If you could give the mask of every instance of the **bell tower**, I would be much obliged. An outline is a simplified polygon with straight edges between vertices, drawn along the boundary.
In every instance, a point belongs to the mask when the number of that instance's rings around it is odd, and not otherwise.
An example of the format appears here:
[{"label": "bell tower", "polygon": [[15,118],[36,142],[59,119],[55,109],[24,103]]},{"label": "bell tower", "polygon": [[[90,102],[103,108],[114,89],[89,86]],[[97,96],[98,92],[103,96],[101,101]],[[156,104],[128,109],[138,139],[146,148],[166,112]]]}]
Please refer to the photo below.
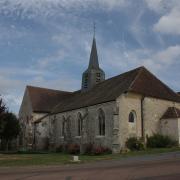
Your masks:
[{"label": "bell tower", "polygon": [[105,74],[103,70],[99,67],[98,57],[96,45],[95,32],[95,26],[94,28],[94,34],[92,46],[91,51],[89,63],[88,69],[83,73],[82,78],[82,91],[87,91],[94,87],[97,84],[105,80]]}]

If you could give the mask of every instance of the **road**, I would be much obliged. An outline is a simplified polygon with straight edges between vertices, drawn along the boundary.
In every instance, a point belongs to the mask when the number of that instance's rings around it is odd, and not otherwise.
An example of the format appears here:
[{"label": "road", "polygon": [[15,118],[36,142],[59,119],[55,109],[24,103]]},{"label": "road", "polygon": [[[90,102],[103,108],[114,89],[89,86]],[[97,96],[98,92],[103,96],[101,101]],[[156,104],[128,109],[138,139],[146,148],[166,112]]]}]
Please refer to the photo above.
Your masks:
[{"label": "road", "polygon": [[180,180],[180,152],[172,152],[174,153],[169,153],[158,155],[150,155],[146,156],[134,157],[118,160],[110,160],[104,161],[85,164],[73,165],[56,166],[32,167],[22,167],[0,168],[0,180],[124,180],[122,179],[133,180]]}]

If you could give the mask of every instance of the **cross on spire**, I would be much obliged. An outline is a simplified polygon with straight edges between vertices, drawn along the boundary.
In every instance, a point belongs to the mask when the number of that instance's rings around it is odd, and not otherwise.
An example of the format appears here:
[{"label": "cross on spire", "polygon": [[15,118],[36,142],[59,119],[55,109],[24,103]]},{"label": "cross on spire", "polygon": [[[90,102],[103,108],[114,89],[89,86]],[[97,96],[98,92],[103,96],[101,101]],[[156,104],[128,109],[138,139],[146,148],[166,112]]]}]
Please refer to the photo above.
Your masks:
[{"label": "cross on spire", "polygon": [[94,35],[93,35],[95,39],[96,29],[96,24],[97,23],[93,22],[93,29]]}]

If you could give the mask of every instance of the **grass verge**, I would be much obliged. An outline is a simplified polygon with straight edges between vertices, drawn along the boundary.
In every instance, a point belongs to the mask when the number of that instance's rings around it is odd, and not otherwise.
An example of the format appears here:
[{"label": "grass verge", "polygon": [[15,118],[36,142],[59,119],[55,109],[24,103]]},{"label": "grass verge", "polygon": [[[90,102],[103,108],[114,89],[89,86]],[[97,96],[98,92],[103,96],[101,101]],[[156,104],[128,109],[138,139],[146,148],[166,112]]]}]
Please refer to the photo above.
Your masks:
[{"label": "grass verge", "polygon": [[[72,155],[60,153],[40,153],[32,154],[26,153],[28,154],[22,154],[12,153],[10,154],[0,154],[0,167],[20,166],[33,166],[58,165],[68,164],[72,163],[71,158],[72,160]],[[125,158],[129,157],[147,155],[164,153],[171,152],[180,151],[180,148],[162,148],[158,149],[148,149],[144,151],[138,151],[130,152],[122,154],[110,154],[94,156],[82,155],[79,156],[80,160],[81,160],[80,163],[84,163],[97,161],[104,160],[112,160]]]}]

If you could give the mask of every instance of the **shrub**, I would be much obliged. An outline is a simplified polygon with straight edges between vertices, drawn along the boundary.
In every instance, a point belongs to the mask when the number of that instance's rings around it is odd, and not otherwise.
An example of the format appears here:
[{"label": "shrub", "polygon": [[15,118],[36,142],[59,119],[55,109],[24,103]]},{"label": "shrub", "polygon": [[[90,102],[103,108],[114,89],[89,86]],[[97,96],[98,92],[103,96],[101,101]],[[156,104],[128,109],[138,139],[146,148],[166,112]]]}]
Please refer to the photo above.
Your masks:
[{"label": "shrub", "polygon": [[67,147],[67,149],[66,149],[69,154],[79,154],[80,152],[80,146],[77,144],[68,144]]},{"label": "shrub", "polygon": [[111,149],[107,148],[109,147],[97,146],[93,144],[88,144],[87,146],[86,144],[85,154],[92,155],[97,155],[108,154],[112,153]]},{"label": "shrub", "polygon": [[93,148],[92,154],[96,155],[109,154],[113,152],[109,149],[110,148],[100,146],[97,146]]},{"label": "shrub", "polygon": [[154,136],[148,137],[147,135],[147,147],[150,148],[161,148],[174,147],[178,145],[178,142],[174,140],[170,137],[165,135],[157,134],[152,135]]},{"label": "shrub", "polygon": [[64,150],[64,146],[62,144],[60,145],[56,148],[56,152],[63,152]]},{"label": "shrub", "polygon": [[144,149],[144,146],[141,139],[139,139],[136,137],[131,137],[127,139],[126,143],[126,147],[132,151],[139,151]]},{"label": "shrub", "polygon": [[97,146],[93,148],[92,153],[92,154],[96,155],[100,155],[103,154],[103,147],[99,146]]}]

